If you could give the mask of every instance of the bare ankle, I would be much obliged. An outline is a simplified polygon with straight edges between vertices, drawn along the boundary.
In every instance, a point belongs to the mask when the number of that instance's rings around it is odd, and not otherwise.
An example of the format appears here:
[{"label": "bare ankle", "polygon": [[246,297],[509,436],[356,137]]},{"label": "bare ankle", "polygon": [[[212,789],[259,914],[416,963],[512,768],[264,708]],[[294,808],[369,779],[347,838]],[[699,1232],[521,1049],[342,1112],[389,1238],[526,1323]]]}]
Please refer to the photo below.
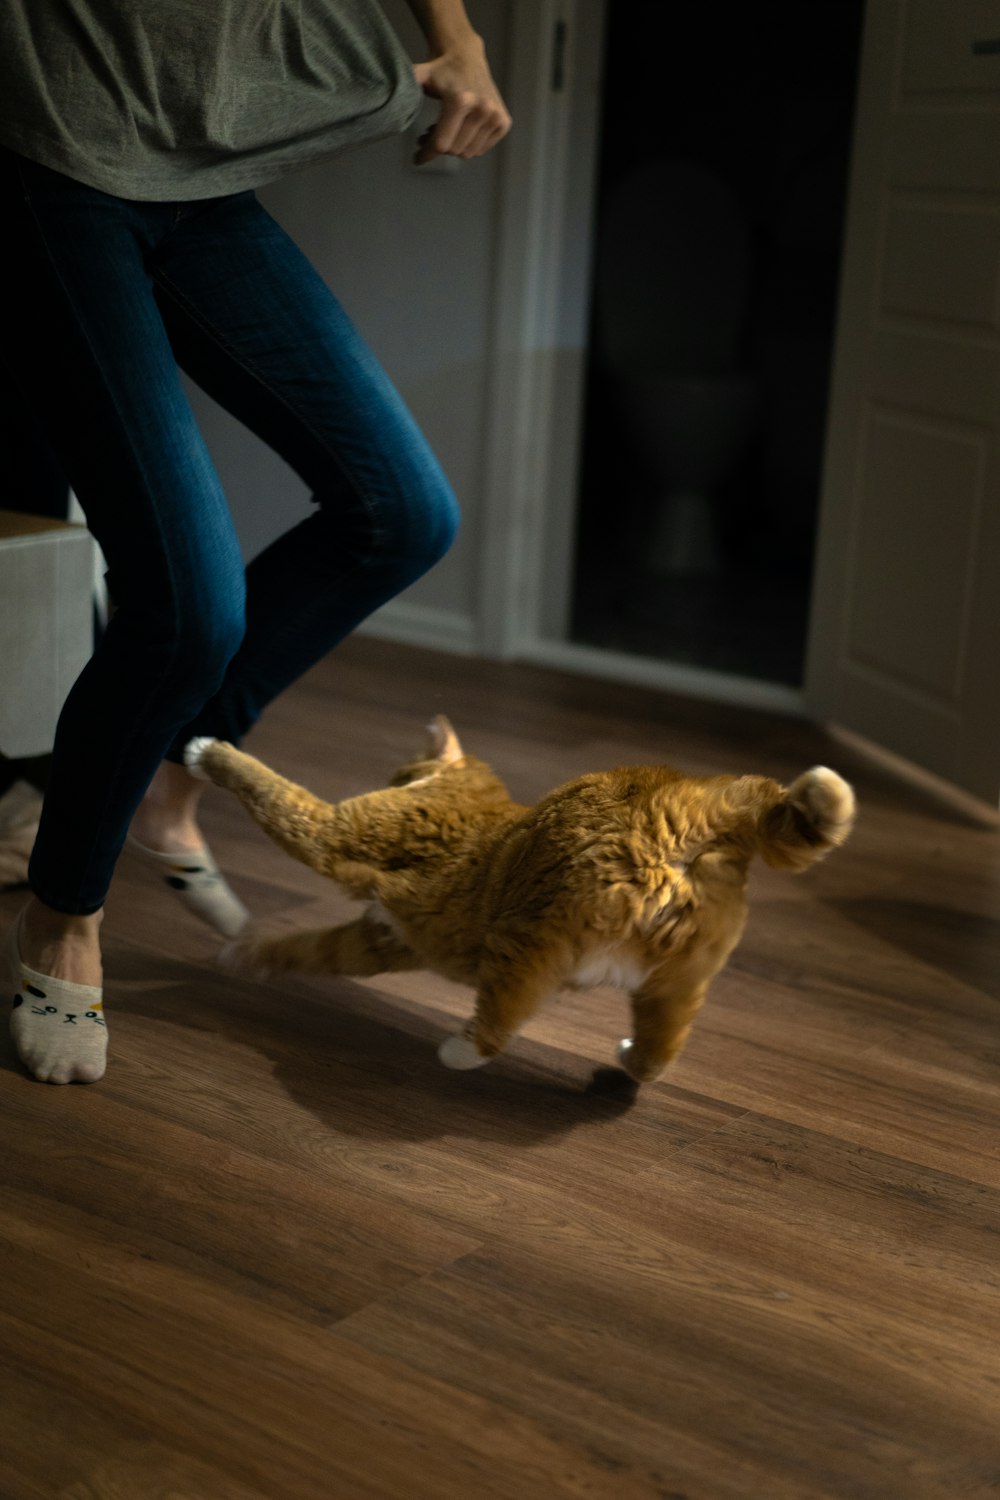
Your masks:
[{"label": "bare ankle", "polygon": [[21,960],[39,973],[81,984],[101,985],[100,927],[103,920],[103,909],[91,914],[82,915],[59,912],[32,897],[21,913],[18,931],[18,946]]},{"label": "bare ankle", "polygon": [[205,788],[203,783],[198,781],[182,766],[166,761],[160,765],[132,821],[131,834],[138,842],[160,852],[192,852],[203,848],[204,842],[197,820],[198,805]]}]

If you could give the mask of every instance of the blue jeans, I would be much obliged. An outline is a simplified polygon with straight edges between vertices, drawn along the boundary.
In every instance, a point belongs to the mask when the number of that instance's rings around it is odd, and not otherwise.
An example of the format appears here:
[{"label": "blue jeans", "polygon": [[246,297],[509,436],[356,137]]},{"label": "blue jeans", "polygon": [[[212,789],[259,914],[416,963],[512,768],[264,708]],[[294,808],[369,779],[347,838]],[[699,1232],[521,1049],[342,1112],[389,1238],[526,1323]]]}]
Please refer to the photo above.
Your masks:
[{"label": "blue jeans", "polygon": [[[251,193],[193,202],[153,203],[119,200],[0,149],[0,182],[7,209],[7,312],[1,351],[13,378],[40,416],[107,562],[113,616],[60,716],[42,820],[28,875],[39,899],[62,912],[87,914],[101,907],[132,817],[161,759],[180,760],[186,740],[199,733],[238,742],[267,704],[380,605],[418,578],[446,552],[457,526],[457,508],[451,490],[402,401],[317,273]],[[178,367],[282,456],[311,489],[317,510],[244,567],[224,495],[179,379]]]}]

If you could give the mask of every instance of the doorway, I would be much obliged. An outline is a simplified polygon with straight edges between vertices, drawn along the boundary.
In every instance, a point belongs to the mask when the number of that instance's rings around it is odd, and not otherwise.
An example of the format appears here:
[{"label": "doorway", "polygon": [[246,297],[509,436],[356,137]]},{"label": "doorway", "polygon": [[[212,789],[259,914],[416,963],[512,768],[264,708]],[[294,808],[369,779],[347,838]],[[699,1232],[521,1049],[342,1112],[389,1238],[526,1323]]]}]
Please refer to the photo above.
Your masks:
[{"label": "doorway", "polygon": [[[579,645],[797,687],[802,683],[864,0],[812,0],[806,29],[799,0],[752,8],[737,0],[720,0],[713,6],[670,6],[666,46],[662,44],[663,0],[646,0],[628,7],[608,6],[596,190],[595,257],[582,433],[569,637]],[[743,384],[747,416],[744,433],[701,494],[680,496],[672,485],[671,460],[647,401],[641,422],[630,407],[634,392],[608,329],[616,317],[614,215],[620,211],[626,179],[657,163],[705,185],[740,218],[745,292],[729,333],[734,367],[722,374]],[[673,284],[666,269],[649,287],[649,320],[665,330],[663,376],[702,379],[704,370],[669,367],[673,310],[688,328],[676,347],[691,346],[692,298],[706,292]],[[653,223],[670,221],[667,202],[649,203]],[[646,394],[657,383],[645,368]],[[705,319],[719,310],[710,300]]]}]

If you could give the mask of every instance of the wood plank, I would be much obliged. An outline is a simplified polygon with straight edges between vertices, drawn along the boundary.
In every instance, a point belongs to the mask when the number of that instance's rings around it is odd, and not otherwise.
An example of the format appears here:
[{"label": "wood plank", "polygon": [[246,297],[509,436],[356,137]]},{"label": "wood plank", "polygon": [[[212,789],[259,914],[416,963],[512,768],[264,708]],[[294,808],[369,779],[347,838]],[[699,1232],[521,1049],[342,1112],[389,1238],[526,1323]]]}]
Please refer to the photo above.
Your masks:
[{"label": "wood plank", "polygon": [[[385,780],[441,710],[526,800],[584,769],[662,759],[696,772],[758,770],[787,779],[814,762],[831,763],[856,782],[863,814],[848,847],[802,879],[755,870],[750,926],[679,1059],[663,1082],[637,1090],[608,1066],[628,1005],[612,990],[556,997],[501,1060],[474,1076],[443,1071],[434,1047],[470,1010],[469,991],[422,974],[255,983],[217,969],[218,943],[136,862],[121,861],[105,922],[112,1067],[99,1086],[57,1089],[34,1084],[0,1046],[0,1117],[5,1143],[0,1223],[0,1495],[3,1500],[458,1500],[556,1495],[591,1500],[949,1500],[1000,1495],[1000,1096],[996,1034],[1000,979],[1000,838],[987,821],[893,780],[808,725],[515,665],[474,662],[357,639],[275,704],[249,748],[325,796],[353,795]],[[342,921],[352,905],[265,840],[231,799],[212,794],[205,821],[216,854],[264,927]],[[21,896],[0,894],[0,927],[16,913]]]}]

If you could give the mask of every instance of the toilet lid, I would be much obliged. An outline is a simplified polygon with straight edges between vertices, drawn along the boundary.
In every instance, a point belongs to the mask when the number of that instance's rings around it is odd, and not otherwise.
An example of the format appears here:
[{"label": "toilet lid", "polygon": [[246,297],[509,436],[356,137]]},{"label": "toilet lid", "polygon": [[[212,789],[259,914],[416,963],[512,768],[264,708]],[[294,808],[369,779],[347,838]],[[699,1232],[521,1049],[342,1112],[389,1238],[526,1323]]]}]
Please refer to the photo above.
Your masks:
[{"label": "toilet lid", "polygon": [[657,159],[633,166],[609,194],[599,229],[595,278],[597,335],[610,368],[622,374],[718,377],[738,369],[746,316],[749,278],[749,234],[737,196],[710,168],[687,160]]}]

